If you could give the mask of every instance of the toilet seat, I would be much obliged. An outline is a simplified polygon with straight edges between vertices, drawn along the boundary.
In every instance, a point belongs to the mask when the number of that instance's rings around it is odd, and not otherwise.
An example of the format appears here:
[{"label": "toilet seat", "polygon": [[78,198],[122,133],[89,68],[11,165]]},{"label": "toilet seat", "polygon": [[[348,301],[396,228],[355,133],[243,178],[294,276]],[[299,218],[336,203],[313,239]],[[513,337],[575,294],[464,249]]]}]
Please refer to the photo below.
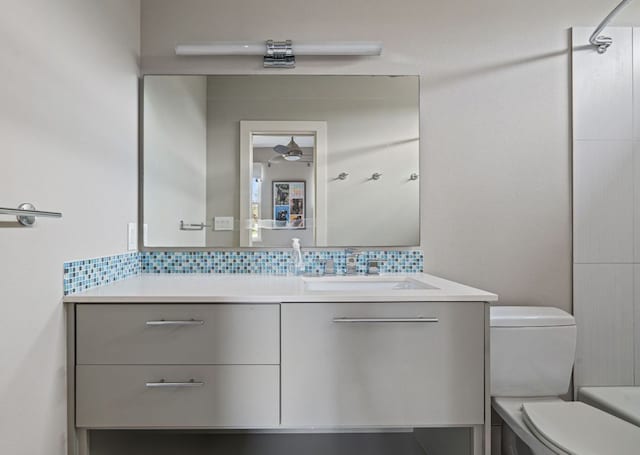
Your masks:
[{"label": "toilet seat", "polygon": [[637,426],[640,426],[640,386],[600,386],[596,387],[581,387],[578,394],[580,401],[627,421]]},{"label": "toilet seat", "polygon": [[580,402],[569,402],[555,401],[553,402],[526,402],[522,404],[522,414],[524,422],[532,433],[547,447],[555,453],[563,455],[638,455],[640,445],[640,428],[602,411]]}]

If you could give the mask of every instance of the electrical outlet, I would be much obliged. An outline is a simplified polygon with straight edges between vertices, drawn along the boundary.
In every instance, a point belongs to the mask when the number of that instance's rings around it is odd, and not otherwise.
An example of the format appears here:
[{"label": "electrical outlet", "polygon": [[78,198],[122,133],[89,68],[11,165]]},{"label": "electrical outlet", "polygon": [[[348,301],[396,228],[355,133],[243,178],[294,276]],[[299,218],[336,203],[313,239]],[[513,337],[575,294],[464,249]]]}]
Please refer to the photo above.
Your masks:
[{"label": "electrical outlet", "polygon": [[223,217],[214,217],[214,230],[219,231],[229,231],[233,230],[234,224],[234,218],[229,216],[225,216]]},{"label": "electrical outlet", "polygon": [[138,245],[137,244],[137,223],[128,223],[128,232],[127,241],[128,249],[129,251],[136,250]]}]

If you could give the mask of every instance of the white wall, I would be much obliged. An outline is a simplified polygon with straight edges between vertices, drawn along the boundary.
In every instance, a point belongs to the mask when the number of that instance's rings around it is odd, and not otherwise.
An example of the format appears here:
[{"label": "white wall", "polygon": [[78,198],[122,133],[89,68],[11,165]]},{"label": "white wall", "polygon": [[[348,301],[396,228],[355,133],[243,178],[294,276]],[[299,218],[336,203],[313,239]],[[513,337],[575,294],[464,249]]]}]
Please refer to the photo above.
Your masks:
[{"label": "white wall", "polygon": [[1,217],[0,229],[0,453],[13,455],[66,454],[65,333],[62,302],[62,263],[67,260],[126,252],[127,222],[137,220],[137,60],[139,53],[139,2],[127,0],[89,2],[82,0],[6,0],[1,3],[0,34],[3,61],[0,70],[0,206],[13,206],[26,201],[34,203],[39,209],[63,211],[63,219],[39,219],[32,229],[16,227],[12,217]]},{"label": "white wall", "polygon": [[[331,0],[301,3],[293,0],[276,0],[268,5],[261,1],[142,0],[142,69],[151,73],[175,72],[299,74],[421,74],[421,175],[422,243],[427,271],[500,293],[501,303],[551,305],[571,310],[570,99],[570,26],[598,23],[614,5],[597,0],[534,1],[490,0],[475,3],[467,0],[404,0],[400,2],[370,2],[359,0]],[[174,56],[174,44],[215,40],[263,40],[267,38],[309,40],[383,40],[383,56],[368,58],[299,58],[296,70],[263,70],[260,57],[182,58]],[[634,2],[614,22],[618,24],[640,23],[640,2]]]},{"label": "white wall", "polygon": [[180,219],[188,224],[211,223],[206,216],[207,109],[207,78],[203,76],[176,76],[172,77],[147,77],[144,81],[144,221],[148,228],[148,241],[145,246],[205,246],[205,230],[195,231],[179,230]]}]

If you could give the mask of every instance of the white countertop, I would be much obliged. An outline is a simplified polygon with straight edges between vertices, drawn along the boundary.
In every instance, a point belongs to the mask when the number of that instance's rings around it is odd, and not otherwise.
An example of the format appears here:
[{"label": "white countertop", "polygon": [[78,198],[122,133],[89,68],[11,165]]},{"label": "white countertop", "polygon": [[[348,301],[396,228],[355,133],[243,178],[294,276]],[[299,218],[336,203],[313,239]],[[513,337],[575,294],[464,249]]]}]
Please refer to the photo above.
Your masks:
[{"label": "white countertop", "polygon": [[406,277],[435,287],[435,289],[414,289],[354,291],[310,291],[304,288],[306,277],[247,274],[142,274],[76,294],[65,296],[62,302],[69,303],[264,303],[310,302],[405,301],[467,301],[490,302],[499,300],[497,295],[427,274],[385,274],[375,277],[315,277],[310,279],[316,281],[389,279]]}]

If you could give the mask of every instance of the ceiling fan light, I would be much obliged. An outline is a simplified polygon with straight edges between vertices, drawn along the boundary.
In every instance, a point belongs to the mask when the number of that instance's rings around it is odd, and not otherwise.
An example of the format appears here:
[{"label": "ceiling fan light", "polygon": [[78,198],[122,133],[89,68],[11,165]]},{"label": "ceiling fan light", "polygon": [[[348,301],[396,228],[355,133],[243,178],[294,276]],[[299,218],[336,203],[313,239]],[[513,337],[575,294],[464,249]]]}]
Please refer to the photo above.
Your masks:
[{"label": "ceiling fan light", "polygon": [[293,153],[288,154],[284,155],[284,159],[288,161],[296,161],[300,160],[301,156],[300,154]]}]

